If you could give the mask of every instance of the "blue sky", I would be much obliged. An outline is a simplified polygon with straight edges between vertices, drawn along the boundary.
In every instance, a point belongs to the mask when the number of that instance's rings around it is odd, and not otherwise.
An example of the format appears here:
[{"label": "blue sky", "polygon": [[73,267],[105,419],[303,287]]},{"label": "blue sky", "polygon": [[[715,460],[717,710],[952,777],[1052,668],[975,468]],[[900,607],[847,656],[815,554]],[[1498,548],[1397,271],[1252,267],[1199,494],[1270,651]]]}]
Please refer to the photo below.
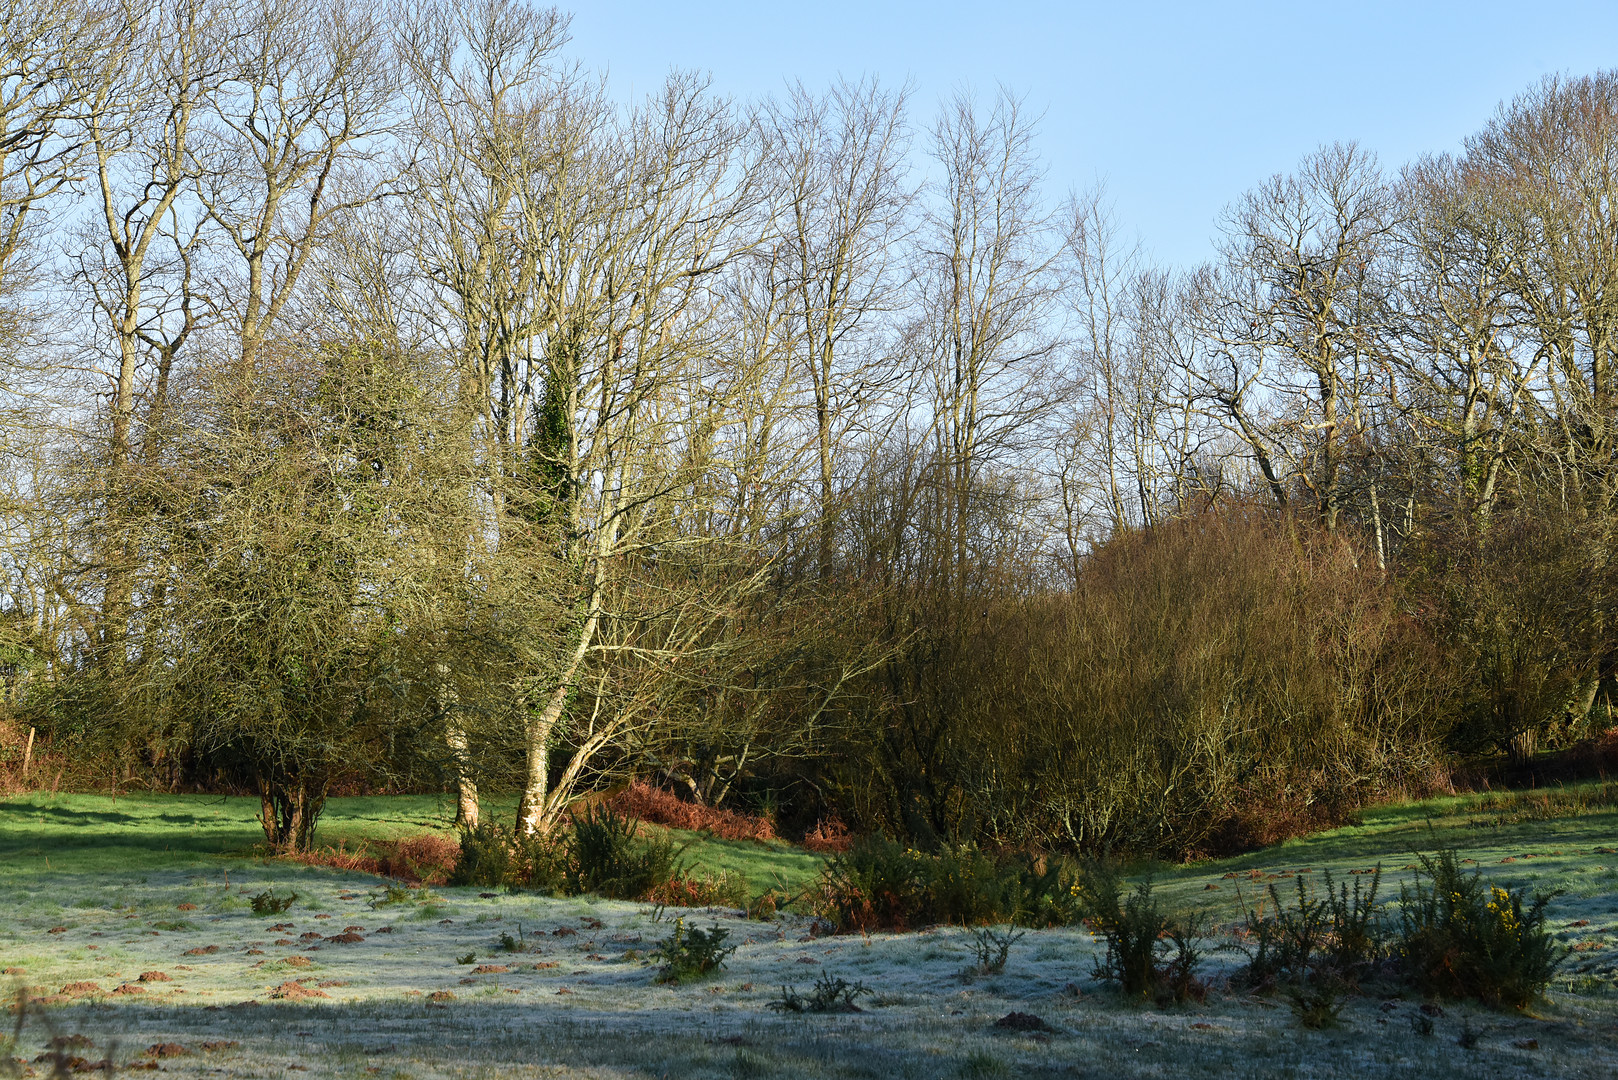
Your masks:
[{"label": "blue sky", "polygon": [[829,0],[797,4],[559,1],[574,14],[572,55],[592,68],[607,70],[618,95],[648,92],[674,67],[709,71],[719,92],[749,99],[779,90],[789,78],[817,87],[838,76],[873,73],[890,83],[914,82],[914,120],[924,125],[940,99],[964,84],[987,96],[1002,82],[1044,115],[1040,141],[1054,194],[1105,179],[1126,234],[1135,234],[1159,260],[1189,265],[1209,257],[1216,216],[1242,190],[1295,162],[1319,143],[1356,138],[1392,167],[1423,152],[1456,149],[1464,137],[1485,122],[1499,103],[1550,72],[1584,73],[1618,65],[1618,1],[1595,2],[1105,4],[1009,2],[1000,5]]}]

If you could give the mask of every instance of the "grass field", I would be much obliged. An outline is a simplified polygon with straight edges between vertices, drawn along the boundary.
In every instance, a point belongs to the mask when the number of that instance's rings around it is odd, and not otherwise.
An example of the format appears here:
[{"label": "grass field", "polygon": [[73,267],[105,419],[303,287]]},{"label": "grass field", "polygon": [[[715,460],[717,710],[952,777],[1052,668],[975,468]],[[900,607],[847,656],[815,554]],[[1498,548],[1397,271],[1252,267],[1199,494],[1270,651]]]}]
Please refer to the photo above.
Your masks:
[{"label": "grass field", "polygon": [[[966,977],[971,941],[965,930],[811,938],[805,917],[750,923],[733,912],[662,912],[638,904],[435,889],[399,899],[377,878],[257,858],[256,802],[203,796],[29,796],[0,803],[0,963],[14,982],[57,1000],[26,1026],[16,1057],[32,1060],[53,1031],[92,1040],[74,1053],[96,1061],[114,1039],[113,1061],[151,1064],[179,1076],[595,1077],[1404,1076],[1615,1076],[1618,1059],[1618,809],[1609,789],[1588,788],[1546,796],[1470,796],[1368,810],[1359,824],[1221,862],[1148,868],[1174,906],[1203,908],[1227,926],[1264,886],[1382,867],[1391,900],[1419,851],[1451,845],[1501,884],[1565,890],[1552,907],[1553,925],[1574,951],[1546,1002],[1525,1015],[1447,1004],[1430,1037],[1412,1029],[1417,1000],[1355,999],[1337,1030],[1302,1030],[1284,1003],[1216,991],[1205,1005],[1168,1009],[1127,1005],[1088,974],[1099,947],[1082,928],[1029,932],[1000,976]],[[449,804],[433,798],[335,799],[322,823],[321,845],[446,828]],[[648,953],[676,917],[726,927],[740,947],[720,977],[680,987],[658,986]],[[819,859],[781,844],[728,843],[678,834],[697,869],[742,871],[757,892],[780,882],[795,890],[813,879]],[[778,1016],[767,1008],[785,983],[804,989],[823,974],[862,982],[874,992],[857,1015]],[[266,889],[300,894],[284,916],[254,916],[248,899]],[[1217,983],[1242,957],[1215,932],[1208,966]],[[993,1022],[1012,1011],[1038,1014],[1052,1032],[1005,1031]],[[500,936],[520,937],[528,952],[502,952]],[[1469,1049],[1455,1041],[1465,1027],[1478,1036]]]}]

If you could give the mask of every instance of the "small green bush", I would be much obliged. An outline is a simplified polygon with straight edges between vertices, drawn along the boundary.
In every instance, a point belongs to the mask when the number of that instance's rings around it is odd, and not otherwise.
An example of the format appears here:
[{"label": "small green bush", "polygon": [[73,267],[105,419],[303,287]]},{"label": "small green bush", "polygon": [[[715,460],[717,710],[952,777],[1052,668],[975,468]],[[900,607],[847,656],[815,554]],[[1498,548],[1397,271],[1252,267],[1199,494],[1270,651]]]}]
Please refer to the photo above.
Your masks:
[{"label": "small green bush", "polygon": [[533,946],[523,932],[522,923],[518,923],[516,936],[508,932],[502,932],[499,941],[499,948],[503,951],[513,953],[524,953],[532,950]]},{"label": "small green bush", "polygon": [[766,1004],[768,1009],[779,1012],[805,1013],[862,1012],[856,1002],[859,997],[875,993],[861,982],[849,983],[842,978],[827,973],[820,976],[807,996],[798,994],[795,987],[782,986],[780,997]]},{"label": "small green bush", "polygon": [[372,895],[369,899],[369,906],[373,909],[397,904],[413,902],[417,896],[416,891],[402,885],[389,883],[386,887],[383,894],[379,896]]},{"label": "small green bush", "polygon": [[298,898],[298,894],[294,892],[282,897],[275,894],[273,890],[268,890],[251,897],[250,901],[253,912],[258,915],[280,914],[288,910]]},{"label": "small green bush", "polygon": [[678,983],[717,972],[725,966],[726,959],[736,950],[736,946],[725,946],[729,932],[715,923],[708,931],[685,928],[683,918],[677,918],[670,935],[658,944],[652,952],[653,957],[664,962],[657,981],[669,983]]},{"label": "small green bush", "polygon": [[1095,962],[1094,977],[1119,984],[1125,996],[1175,1003],[1206,997],[1207,986],[1196,974],[1201,962],[1201,919],[1196,916],[1173,918],[1159,908],[1149,877],[1125,895],[1123,880],[1114,868],[1101,863],[1091,863],[1084,869],[1079,885],[1091,929],[1102,937],[1107,949],[1103,958]]},{"label": "small green bush", "polygon": [[1003,973],[1008,961],[1010,948],[1025,935],[1026,931],[1013,931],[997,932],[992,926],[973,931],[972,940],[976,963],[969,973],[986,975]]},{"label": "small green bush", "polygon": [[1290,989],[1288,995],[1293,1013],[1303,1027],[1318,1030],[1337,1026],[1346,995],[1346,989],[1341,984],[1328,981],[1319,981],[1311,983],[1304,983]]},{"label": "small green bush", "polygon": [[1400,932],[1397,950],[1403,976],[1420,992],[1441,997],[1474,999],[1488,1005],[1521,1009],[1541,997],[1568,952],[1556,944],[1545,925],[1545,909],[1558,893],[1536,894],[1530,901],[1523,890],[1508,890],[1487,885],[1479,870],[1464,872],[1453,849],[1423,857],[1413,885],[1401,888]]}]

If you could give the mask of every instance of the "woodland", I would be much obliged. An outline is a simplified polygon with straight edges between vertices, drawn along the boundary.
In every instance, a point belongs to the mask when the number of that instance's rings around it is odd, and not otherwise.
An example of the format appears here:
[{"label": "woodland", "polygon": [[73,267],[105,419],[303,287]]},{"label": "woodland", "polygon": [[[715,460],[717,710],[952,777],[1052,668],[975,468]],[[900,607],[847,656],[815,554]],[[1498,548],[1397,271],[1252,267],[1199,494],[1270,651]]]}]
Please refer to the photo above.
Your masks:
[{"label": "woodland", "polygon": [[1006,90],[923,103],[905,86],[866,77],[735,101],[679,69],[653,94],[628,102],[569,48],[567,14],[526,1],[0,0],[0,781],[13,789],[208,791],[258,797],[267,844],[306,851],[328,797],[446,792],[461,823],[549,834],[581,799],[639,778],[701,806],[767,815],[782,836],[880,835],[918,846],[1185,858],[1233,852],[1348,820],[1364,805],[1441,793],[1597,745],[1614,724],[1618,402],[1618,72],[1548,77],[1506,102],[1455,152],[1388,164],[1354,142],[1329,143],[1230,202],[1205,266],[1160,266],[1111,212],[1105,190],[1053,191],[1041,159],[1037,109]]}]

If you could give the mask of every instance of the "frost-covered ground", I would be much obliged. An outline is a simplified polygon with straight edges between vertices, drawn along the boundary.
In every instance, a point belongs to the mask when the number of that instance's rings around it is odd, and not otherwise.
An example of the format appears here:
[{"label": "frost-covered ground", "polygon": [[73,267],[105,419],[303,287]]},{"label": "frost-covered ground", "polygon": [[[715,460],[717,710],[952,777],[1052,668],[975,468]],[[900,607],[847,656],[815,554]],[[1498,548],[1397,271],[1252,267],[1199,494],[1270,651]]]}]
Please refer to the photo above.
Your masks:
[{"label": "frost-covered ground", "polygon": [[[761,924],[728,912],[657,912],[643,905],[436,889],[391,903],[385,880],[254,858],[252,808],[202,796],[39,796],[0,804],[0,981],[46,1001],[28,1015],[15,1055],[42,1077],[49,1066],[33,1061],[51,1037],[79,1038],[68,1052],[89,1065],[108,1056],[122,1069],[147,1066],[183,1077],[957,1077],[1042,1076],[1282,1077],[1527,1076],[1618,1077],[1618,811],[1609,809],[1550,820],[1516,821],[1468,797],[1368,810],[1363,823],[1217,863],[1159,868],[1159,893],[1168,908],[1203,908],[1215,926],[1206,970],[1215,988],[1205,1003],[1166,1009],[1128,1004],[1089,975],[1099,947],[1083,929],[1031,931],[1013,947],[1003,975],[970,977],[971,934],[952,927],[904,935],[812,937],[805,916]],[[1297,880],[1367,882],[1374,865],[1385,869],[1382,897],[1395,902],[1421,850],[1452,846],[1499,885],[1563,891],[1551,907],[1552,927],[1573,952],[1546,1003],[1524,1016],[1447,1003],[1427,1036],[1417,1031],[1418,999],[1352,998],[1336,1030],[1302,1029],[1283,998],[1257,999],[1218,988],[1242,958],[1222,935],[1269,884],[1290,893]],[[648,954],[678,914],[703,929],[717,921],[740,947],[717,977],[677,987],[658,985]],[[444,824],[430,800],[344,800],[332,810],[329,838],[408,834]],[[813,878],[815,858],[786,848],[697,845],[698,861],[750,874],[756,889]],[[823,974],[868,986],[857,1015],[780,1015],[767,1008],[786,984],[804,992]],[[249,898],[268,889],[300,896],[284,915],[254,915]],[[1049,1032],[1008,1030],[995,1022],[1013,1012],[1041,1017]],[[523,940],[528,952],[502,951],[501,935]]]},{"label": "frost-covered ground", "polygon": [[[809,919],[747,922],[736,912],[658,912],[643,905],[441,890],[392,904],[376,879],[269,864],[229,874],[158,873],[102,882],[65,875],[0,914],[0,956],[11,979],[47,1001],[24,1030],[19,1057],[32,1060],[53,1034],[91,1039],[70,1052],[93,1063],[115,1042],[114,1062],[150,1065],[180,1076],[270,1077],[301,1074],[363,1077],[781,1076],[962,1077],[1045,1075],[1390,1077],[1416,1074],[1610,1077],[1618,1073],[1618,1010],[1610,997],[1559,993],[1532,1017],[1447,1005],[1428,1037],[1414,1030],[1418,1000],[1355,999],[1335,1031],[1302,1030],[1284,1003],[1217,991],[1202,1005],[1165,1009],[1127,1005],[1088,976],[1098,945],[1081,929],[1030,932],[1013,947],[1004,975],[963,976],[973,961],[970,933],[952,928],[901,935],[811,937]],[[678,914],[697,926],[723,925],[739,947],[720,976],[677,987],[659,985],[647,953]],[[872,989],[859,1014],[779,1016],[766,1007],[785,984],[804,991],[823,973]],[[283,916],[253,915],[248,898],[271,887],[300,897]],[[1012,1011],[1038,1015],[1053,1031],[1024,1033],[994,1026]],[[1216,947],[1208,965],[1215,982],[1236,963],[1237,953]],[[530,951],[502,951],[502,934],[521,939]],[[1469,1050],[1455,1041],[1467,1026],[1479,1037]]]}]

